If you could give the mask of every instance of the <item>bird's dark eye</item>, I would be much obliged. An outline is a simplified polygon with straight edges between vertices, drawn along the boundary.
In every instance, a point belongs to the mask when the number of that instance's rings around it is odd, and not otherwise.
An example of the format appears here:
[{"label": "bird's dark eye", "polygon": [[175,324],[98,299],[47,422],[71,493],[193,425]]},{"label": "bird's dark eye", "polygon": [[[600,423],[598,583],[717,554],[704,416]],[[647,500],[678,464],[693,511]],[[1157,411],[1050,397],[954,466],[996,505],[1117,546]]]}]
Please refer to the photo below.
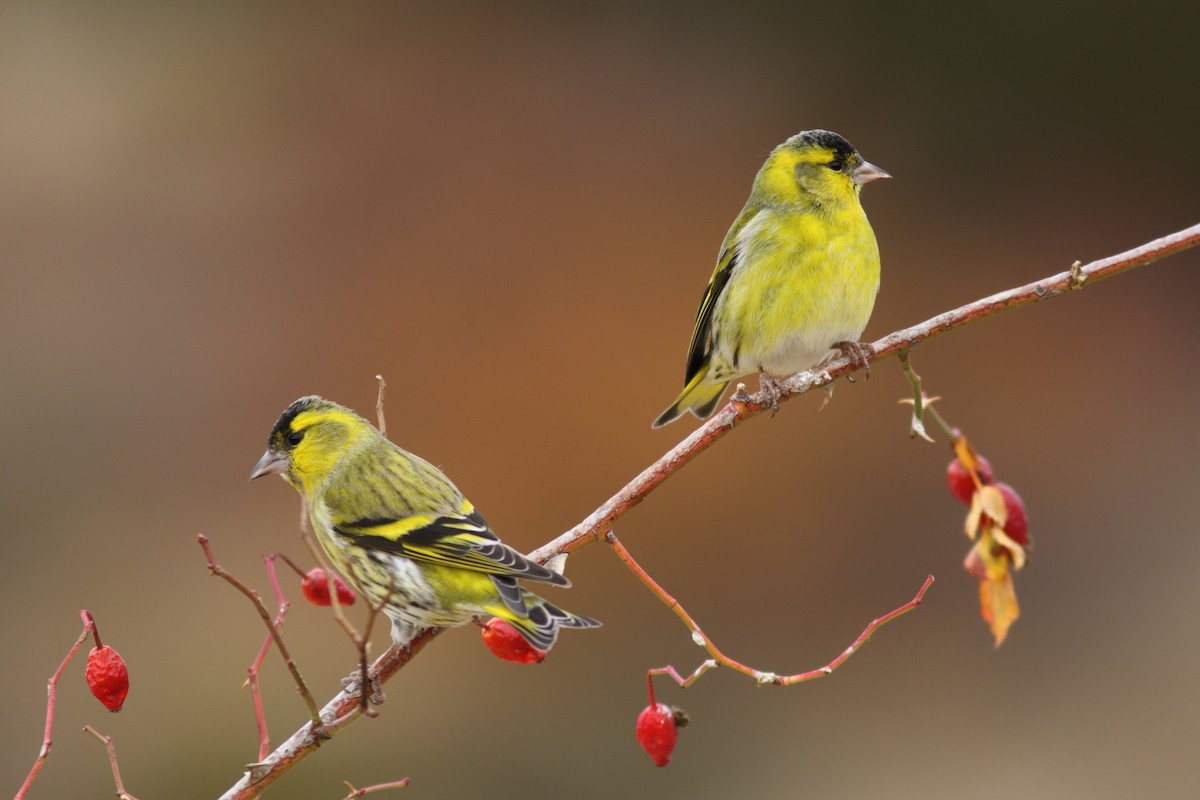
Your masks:
[{"label": "bird's dark eye", "polygon": [[304,431],[293,431],[287,437],[287,442],[293,447],[299,444],[304,437]]},{"label": "bird's dark eye", "polygon": [[839,172],[843,171],[845,165],[843,161],[836,159],[830,162],[826,165],[834,172]]}]

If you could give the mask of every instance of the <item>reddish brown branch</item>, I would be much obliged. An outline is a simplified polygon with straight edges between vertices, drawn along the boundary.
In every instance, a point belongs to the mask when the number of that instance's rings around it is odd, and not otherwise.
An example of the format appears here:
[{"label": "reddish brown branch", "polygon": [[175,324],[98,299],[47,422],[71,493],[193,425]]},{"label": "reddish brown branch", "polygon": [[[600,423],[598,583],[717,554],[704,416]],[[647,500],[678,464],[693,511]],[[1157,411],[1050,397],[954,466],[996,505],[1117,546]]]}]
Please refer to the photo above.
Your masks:
[{"label": "reddish brown branch", "polygon": [[[999,313],[1070,292],[1133,268],[1142,266],[1200,244],[1200,223],[1125,252],[1070,269],[1035,282],[972,302],[908,328],[887,335],[872,344],[871,362],[894,356],[928,339]],[[726,406],[628,484],[576,526],[529,555],[540,561],[598,542],[614,523],[668,477],[731,430],[750,418],[771,408],[771,403],[759,394],[736,393]],[[820,369],[801,373],[784,382],[781,400],[830,384],[838,378],[855,371],[861,363],[839,356]]]},{"label": "reddish brown branch", "polygon": [[[270,751],[269,736],[258,676],[274,638],[271,634],[268,634],[248,671],[247,682],[251,689],[252,699],[260,741],[259,760],[265,758]],[[272,625],[273,629],[279,630],[290,607],[279,583],[275,568],[275,560],[280,554],[271,554],[265,558],[268,575],[278,603],[278,610]],[[288,561],[291,566],[296,567]]]},{"label": "reddish brown branch", "polygon": [[206,556],[210,574],[223,578],[251,601],[267,628],[297,686],[298,690],[309,709],[312,722],[319,723],[318,710],[314,699],[289,652],[278,628],[274,623],[270,614],[259,595],[218,564],[208,539],[202,533],[197,535],[197,540]]},{"label": "reddish brown branch", "polygon": [[48,680],[47,689],[47,709],[43,741],[40,751],[28,775],[15,795],[13,800],[22,800],[40,772],[50,753],[52,745],[52,735],[55,711],[57,683],[71,660],[90,634],[98,637],[94,620],[88,611],[81,609],[80,614],[84,627],[78,638],[70,648],[60,665]]},{"label": "reddish brown branch", "polygon": [[[824,667],[792,675],[784,676],[751,668],[725,655],[706,634],[676,599],[672,596],[645,571],[610,531],[606,536],[606,541],[621,560],[643,583],[654,594],[675,613],[689,630],[695,643],[705,648],[712,658],[703,662],[688,678],[682,678],[671,666],[652,670],[650,674],[666,674],[678,682],[681,687],[687,688],[705,672],[716,666],[725,666],[752,678],[760,685],[767,684],[784,686],[804,682],[830,674],[863,645],[879,627],[917,607],[934,581],[933,576],[928,576],[912,600],[896,609],[872,621],[857,639],[835,659]],[[651,702],[653,704],[653,690],[651,685]]]},{"label": "reddish brown branch", "polygon": [[400,780],[356,789],[351,784],[346,784],[352,791],[342,800],[352,800],[366,796],[367,794],[383,790],[397,788],[406,788],[410,781],[409,777],[406,777]]},{"label": "reddish brown branch", "polygon": [[136,800],[138,799],[126,791],[121,778],[119,768],[112,737],[103,735],[99,733],[89,725],[85,725],[83,731],[91,735],[105,745],[116,789],[116,795],[119,800]]},{"label": "reddish brown branch", "polygon": [[[893,356],[925,340],[994,314],[1062,294],[1200,244],[1200,224],[1123,253],[1080,266],[1048,278],[967,304],[909,328],[890,334],[874,343],[870,362]],[[751,396],[738,391],[729,404],[615,494],[580,523],[529,555],[541,563],[600,541],[618,520],[668,477],[739,424],[772,406],[760,395]],[[255,765],[221,800],[255,797],[318,745],[311,723],[302,728],[260,765]],[[822,370],[802,373],[785,382],[780,400],[829,384],[861,366],[842,356],[827,363]],[[371,672],[374,679],[385,682],[441,631],[434,629],[425,631],[404,649],[391,648],[374,663]],[[322,719],[339,721],[328,734],[357,718],[358,714],[347,714],[359,701],[356,695],[343,691],[333,698],[321,712]],[[860,642],[830,664],[836,668]],[[864,632],[863,641],[882,622],[877,620]],[[882,620],[886,621],[909,609],[903,607]]]},{"label": "reddish brown branch", "polygon": [[[360,655],[360,675],[359,682],[362,687],[358,711],[374,717],[378,713],[370,708],[369,701],[371,681],[369,679],[367,663],[367,647],[370,629],[376,615],[382,607],[382,603],[378,608],[372,607],[367,626],[367,635],[361,634],[345,615],[336,584],[336,573],[330,564],[311,529],[308,512],[307,499],[301,492],[301,510],[299,527],[302,540],[315,560],[322,568],[326,577],[326,589],[330,598],[330,608],[335,621],[347,636]],[[354,682],[348,679],[345,684],[348,688],[354,686]],[[382,393],[384,384],[381,379],[380,392]]]},{"label": "reddish brown branch", "polygon": [[[257,764],[252,765],[243,777],[222,796],[220,800],[246,800],[257,797],[297,763],[312,752],[326,739],[333,736],[342,728],[362,716],[359,710],[360,699],[357,692],[341,691],[320,710],[322,725],[318,731],[311,723],[307,723],[287,740],[278,746],[268,758]],[[403,667],[439,633],[442,629],[430,629],[423,632],[404,647],[392,646],[372,664],[370,671],[371,682],[384,683]],[[358,679],[357,668],[352,678]]]}]

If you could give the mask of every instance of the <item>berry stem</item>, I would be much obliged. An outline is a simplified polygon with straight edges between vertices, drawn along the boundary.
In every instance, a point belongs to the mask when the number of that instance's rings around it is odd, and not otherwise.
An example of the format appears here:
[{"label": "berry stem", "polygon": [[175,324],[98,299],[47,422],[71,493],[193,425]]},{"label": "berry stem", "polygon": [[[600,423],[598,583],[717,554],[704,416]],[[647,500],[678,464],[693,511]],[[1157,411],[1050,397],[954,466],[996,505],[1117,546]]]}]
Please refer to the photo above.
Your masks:
[{"label": "berry stem", "polygon": [[295,572],[297,576],[303,579],[307,573],[289,557],[284,553],[281,552],[272,554],[270,557],[276,557],[280,558]]},{"label": "berry stem", "polygon": [[945,435],[952,440],[960,435],[958,429],[951,426],[947,422],[937,409],[930,405],[926,405],[926,410],[934,419]]},{"label": "berry stem", "polygon": [[917,435],[929,442],[933,442],[924,424],[927,415],[932,417],[942,431],[948,438],[953,439],[958,436],[958,431],[950,426],[933,405],[941,397],[930,397],[924,393],[922,386],[922,380],[912,367],[909,351],[906,347],[897,354],[903,371],[913,388],[913,398],[899,401],[913,406],[913,413],[912,434]]},{"label": "berry stem", "polygon": [[713,659],[705,662],[687,678],[683,678],[671,667],[653,669],[648,672],[647,680],[650,694],[650,704],[654,705],[652,679],[655,674],[669,674],[682,688],[686,688],[713,666],[724,666],[753,678],[759,685],[768,684],[784,686],[804,682],[830,674],[859,649],[879,627],[917,607],[934,580],[932,575],[928,576],[912,600],[872,621],[854,642],[832,661],[823,667],[792,675],[782,676],[772,672],[764,672],[745,665],[725,655],[703,631],[682,605],[649,575],[636,561],[611,531],[606,534],[605,540],[624,564],[666,605],[676,614],[690,631],[695,642],[706,649]]},{"label": "berry stem", "polygon": [[82,610],[80,615],[84,618],[85,626],[90,626],[95,648],[99,649],[99,648],[103,647],[96,623],[90,613],[86,610]]}]

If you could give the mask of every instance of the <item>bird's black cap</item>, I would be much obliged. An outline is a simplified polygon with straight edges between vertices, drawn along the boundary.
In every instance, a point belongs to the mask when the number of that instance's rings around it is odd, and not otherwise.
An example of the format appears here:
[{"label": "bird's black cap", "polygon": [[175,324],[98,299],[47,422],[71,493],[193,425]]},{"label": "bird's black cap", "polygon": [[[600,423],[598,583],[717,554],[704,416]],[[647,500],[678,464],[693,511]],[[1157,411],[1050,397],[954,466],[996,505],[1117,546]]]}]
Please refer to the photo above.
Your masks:
[{"label": "bird's black cap", "polygon": [[837,158],[845,158],[857,152],[856,148],[843,137],[836,133],[826,130],[817,129],[802,132],[792,137],[787,141],[786,145],[792,147],[814,146],[833,150]]}]

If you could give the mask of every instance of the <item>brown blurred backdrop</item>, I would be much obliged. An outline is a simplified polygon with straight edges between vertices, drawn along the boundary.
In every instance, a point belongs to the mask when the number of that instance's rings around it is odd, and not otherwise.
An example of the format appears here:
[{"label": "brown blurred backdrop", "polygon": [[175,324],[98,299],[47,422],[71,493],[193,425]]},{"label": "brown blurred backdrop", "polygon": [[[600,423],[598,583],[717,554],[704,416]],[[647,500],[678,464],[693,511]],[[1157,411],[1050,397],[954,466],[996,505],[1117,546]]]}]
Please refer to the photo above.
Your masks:
[{"label": "brown blurred backdrop", "polygon": [[[443,466],[509,543],[529,550],[574,524],[693,427],[688,421],[652,433],[648,424],[679,390],[692,317],[720,241],[766,151],[801,128],[831,127],[897,177],[864,195],[885,259],[871,339],[962,303],[1196,223],[1199,209],[1194,1],[1131,13],[1020,1],[970,10],[963,3],[666,5],[198,4],[9,2],[0,11],[0,354],[5,578],[0,602],[5,714],[0,786],[15,791],[39,748],[46,680],[75,636],[85,606],[129,662],[134,684],[124,712],[110,717],[84,690],[81,662],[63,680],[53,754],[31,798],[107,796],[112,788],[102,749],[77,731],[87,722],[114,736],[128,788],[142,799],[217,797],[257,751],[249,694],[238,687],[264,633],[245,600],[207,574],[194,535],[205,531],[228,567],[266,592],[260,556],[277,548],[298,555],[295,493],[281,482],[246,483],[274,417],[298,395],[317,392],[370,413],[377,372],[388,378],[392,438]],[[1200,543],[1195,515],[1199,253],[1187,253],[1074,295],[979,324],[918,348],[913,360],[943,409],[1027,499],[1037,551],[1017,585],[1025,615],[994,652],[962,562],[961,506],[943,488],[947,448],[909,441],[901,399],[909,389],[894,361],[878,364],[869,383],[841,384],[829,408],[806,396],[730,436],[627,516],[618,533],[730,654],[761,668],[790,673],[826,664],[875,616],[908,600],[928,572],[939,578],[922,609],[888,627],[831,679],[781,691],[721,671],[661,697],[693,715],[670,768],[657,771],[632,737],[648,666],[695,667],[701,654],[674,618],[600,547],[573,558],[567,607],[604,619],[601,632],[567,634],[545,665],[521,668],[492,659],[469,628],[448,634],[390,684],[381,719],[358,722],[281,782],[273,797],[328,800],[356,786],[412,775],[414,797],[632,797],[1067,798],[1184,797],[1195,791]],[[285,631],[319,698],[329,697],[354,658],[327,614],[297,602]],[[304,711],[274,655],[264,676],[272,734],[278,741],[304,721]]]}]

